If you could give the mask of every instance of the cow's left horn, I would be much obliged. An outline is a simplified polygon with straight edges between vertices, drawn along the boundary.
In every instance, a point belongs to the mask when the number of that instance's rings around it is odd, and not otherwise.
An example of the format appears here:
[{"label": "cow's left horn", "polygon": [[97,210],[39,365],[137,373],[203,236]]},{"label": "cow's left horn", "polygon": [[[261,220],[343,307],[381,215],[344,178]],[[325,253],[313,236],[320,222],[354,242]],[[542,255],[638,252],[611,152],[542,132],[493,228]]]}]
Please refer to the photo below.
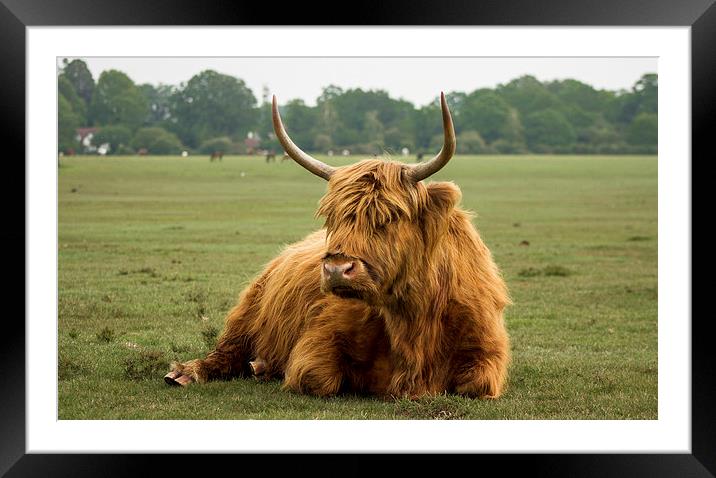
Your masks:
[{"label": "cow's left horn", "polygon": [[334,168],[308,155],[295,145],[289,137],[282,123],[279,112],[276,96],[273,95],[272,110],[273,127],[279,141],[288,155],[290,157],[299,164],[314,174],[328,181],[335,170]]},{"label": "cow's left horn", "polygon": [[425,179],[438,171],[445,166],[454,154],[456,149],[456,138],[452,120],[445,96],[441,91],[441,106],[443,122],[444,136],[444,143],[439,153],[432,159],[424,163],[412,166],[411,175],[415,181],[419,181]]}]

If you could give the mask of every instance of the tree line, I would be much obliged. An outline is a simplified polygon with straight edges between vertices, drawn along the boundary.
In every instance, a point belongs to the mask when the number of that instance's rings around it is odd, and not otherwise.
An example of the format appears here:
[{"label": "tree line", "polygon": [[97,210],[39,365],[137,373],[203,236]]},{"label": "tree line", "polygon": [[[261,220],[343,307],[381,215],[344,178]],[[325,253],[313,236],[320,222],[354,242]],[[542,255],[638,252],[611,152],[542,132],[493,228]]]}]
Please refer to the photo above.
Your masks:
[{"label": "tree line", "polygon": [[[91,150],[100,145],[108,146],[107,154],[135,154],[140,151],[150,154],[207,153],[218,150],[240,154],[260,149],[279,151],[280,147],[273,134],[270,99],[265,87],[259,101],[243,80],[211,70],[202,71],[178,86],[168,85],[135,84],[125,73],[117,70],[103,71],[96,82],[84,61],[77,59],[64,62],[58,76],[58,111],[59,151],[89,152],[78,140],[77,128],[95,127]],[[523,76],[495,87],[447,94],[457,133],[458,152],[468,154],[522,154],[526,153],[575,154],[653,154],[657,153],[658,79],[657,74],[645,74],[628,90],[614,91],[600,90],[574,79],[541,82],[532,76]],[[364,154],[400,153],[406,147],[412,152],[435,152],[443,143],[439,99],[419,107],[405,100],[392,98],[383,90],[344,89],[330,84],[323,89],[314,106],[306,105],[301,99],[294,99],[281,106],[282,118],[294,141],[307,151],[324,153],[330,150]]]}]

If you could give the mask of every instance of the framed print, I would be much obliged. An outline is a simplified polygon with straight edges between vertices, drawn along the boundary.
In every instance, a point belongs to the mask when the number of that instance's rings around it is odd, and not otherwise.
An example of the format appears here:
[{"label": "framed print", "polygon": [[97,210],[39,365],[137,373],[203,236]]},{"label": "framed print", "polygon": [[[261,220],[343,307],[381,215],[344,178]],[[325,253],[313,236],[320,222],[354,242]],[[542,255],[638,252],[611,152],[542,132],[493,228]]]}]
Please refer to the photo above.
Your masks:
[{"label": "framed print", "polygon": [[[409,15],[383,6],[360,10],[341,26],[287,9],[267,22],[261,9],[159,2],[152,9],[130,3],[6,1],[0,9],[4,74],[0,76],[8,144],[17,144],[26,161],[7,161],[24,180],[24,325],[8,319],[1,471],[16,476],[108,469],[110,474],[139,473],[147,464],[166,465],[164,454],[329,453],[334,464],[353,474],[376,468],[372,454],[400,453],[402,471],[428,466],[420,454],[460,454],[465,466],[508,461],[551,476],[622,474],[714,476],[713,354],[704,318],[692,313],[692,164],[706,149],[706,130],[714,99],[716,8],[708,1],[643,6],[638,2],[604,3],[598,8],[556,0],[538,8],[515,1],[489,7],[411,5]],[[452,209],[459,202],[471,211],[490,251],[472,267],[466,241],[423,267],[414,265],[454,234],[456,223],[431,236],[431,222],[422,215],[412,240],[404,218]],[[391,197],[393,157],[400,178],[413,178],[392,209],[376,198],[370,224],[360,222],[368,175],[377,198]],[[503,276],[515,304],[506,308],[505,371],[500,366],[502,331],[490,327],[510,300],[497,291]],[[441,321],[435,332],[417,318],[424,299],[407,300],[420,287]],[[340,365],[311,382],[320,367],[306,358],[329,354]],[[330,231],[313,245],[289,246],[323,225]],[[462,306],[474,289],[495,297],[472,308]],[[492,369],[474,379],[471,371],[489,350]],[[343,180],[362,158],[370,174]],[[450,349],[463,336],[473,337],[481,346]],[[251,324],[232,332],[229,312]],[[355,198],[341,202],[330,195],[356,189]],[[295,308],[294,316],[274,304],[274,295]],[[280,272],[283,263],[307,268],[305,273]],[[432,175],[447,182],[423,188],[421,181]],[[356,231],[370,236],[370,248],[356,243]],[[21,234],[9,231],[5,243],[15,247]],[[391,322],[401,310],[414,321]],[[344,220],[353,233],[330,228]],[[22,194],[6,188],[7,203]],[[311,93],[298,92],[302,81],[311,84]],[[428,357],[448,357],[441,368]],[[382,237],[391,237],[393,247],[381,247]],[[390,234],[401,223],[400,241]]]}]

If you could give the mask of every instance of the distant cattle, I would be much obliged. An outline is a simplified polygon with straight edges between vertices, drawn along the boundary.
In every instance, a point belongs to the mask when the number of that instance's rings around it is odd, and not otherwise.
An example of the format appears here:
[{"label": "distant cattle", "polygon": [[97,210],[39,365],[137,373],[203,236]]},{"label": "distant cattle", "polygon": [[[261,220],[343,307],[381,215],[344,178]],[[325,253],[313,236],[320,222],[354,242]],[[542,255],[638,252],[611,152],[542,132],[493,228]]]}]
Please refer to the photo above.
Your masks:
[{"label": "distant cattle", "polygon": [[140,148],[138,151],[138,155],[143,156],[148,154],[148,150],[145,148]]},{"label": "distant cattle", "polygon": [[424,155],[425,154],[421,152],[416,155],[416,162],[420,163],[422,160]]},{"label": "distant cattle", "polygon": [[273,162],[277,161],[276,160],[276,155],[274,151],[272,150],[267,150],[265,153],[265,159],[266,163]]},{"label": "distant cattle", "polygon": [[211,154],[210,158],[210,162],[211,160],[212,162],[216,160],[221,161],[223,158],[223,151],[215,151]]}]

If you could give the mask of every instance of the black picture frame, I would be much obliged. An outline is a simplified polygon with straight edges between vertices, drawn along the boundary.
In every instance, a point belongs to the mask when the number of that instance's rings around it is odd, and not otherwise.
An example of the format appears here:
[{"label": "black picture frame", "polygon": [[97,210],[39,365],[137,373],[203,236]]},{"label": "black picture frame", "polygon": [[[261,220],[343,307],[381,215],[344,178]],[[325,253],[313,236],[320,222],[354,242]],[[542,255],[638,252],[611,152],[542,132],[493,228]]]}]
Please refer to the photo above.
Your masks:
[{"label": "black picture frame", "polygon": [[[8,297],[25,297],[26,261],[25,209],[14,206],[25,192],[25,121],[26,26],[195,25],[382,25],[633,26],[683,26],[691,28],[692,143],[691,172],[697,159],[714,161],[707,149],[711,144],[709,128],[716,113],[716,10],[713,0],[613,0],[591,1],[563,0],[535,1],[513,0],[471,2],[447,0],[440,2],[367,2],[351,4],[326,4],[284,3],[277,9],[260,3],[218,1],[208,2],[169,0],[138,1],[84,0],[0,0],[0,94],[3,111],[0,120],[4,151],[11,144],[15,153],[5,155],[2,167],[6,175],[12,175],[14,186],[0,188],[5,212],[15,222],[0,233],[6,262],[19,269],[23,259],[22,281],[14,274],[5,289]],[[716,476],[716,376],[709,367],[714,363],[714,347],[710,344],[709,315],[692,315],[691,319],[692,341],[692,393],[691,454],[550,454],[429,456],[409,454],[388,462],[402,473],[426,472],[431,465],[451,474],[464,466],[485,472],[496,465],[503,474],[522,470],[532,476]],[[183,459],[159,455],[49,454],[25,454],[25,328],[17,315],[6,313],[0,350],[3,374],[0,413],[0,474],[11,476],[103,476],[148,475],[151,466],[172,474],[188,474],[195,464],[205,471],[216,466],[235,466],[237,458],[229,455]],[[334,476],[371,474],[375,469],[389,470],[375,461],[385,456],[356,454],[325,457],[305,456],[274,460],[259,459],[257,463],[274,474],[300,471],[302,461],[312,461],[311,472]]]}]

